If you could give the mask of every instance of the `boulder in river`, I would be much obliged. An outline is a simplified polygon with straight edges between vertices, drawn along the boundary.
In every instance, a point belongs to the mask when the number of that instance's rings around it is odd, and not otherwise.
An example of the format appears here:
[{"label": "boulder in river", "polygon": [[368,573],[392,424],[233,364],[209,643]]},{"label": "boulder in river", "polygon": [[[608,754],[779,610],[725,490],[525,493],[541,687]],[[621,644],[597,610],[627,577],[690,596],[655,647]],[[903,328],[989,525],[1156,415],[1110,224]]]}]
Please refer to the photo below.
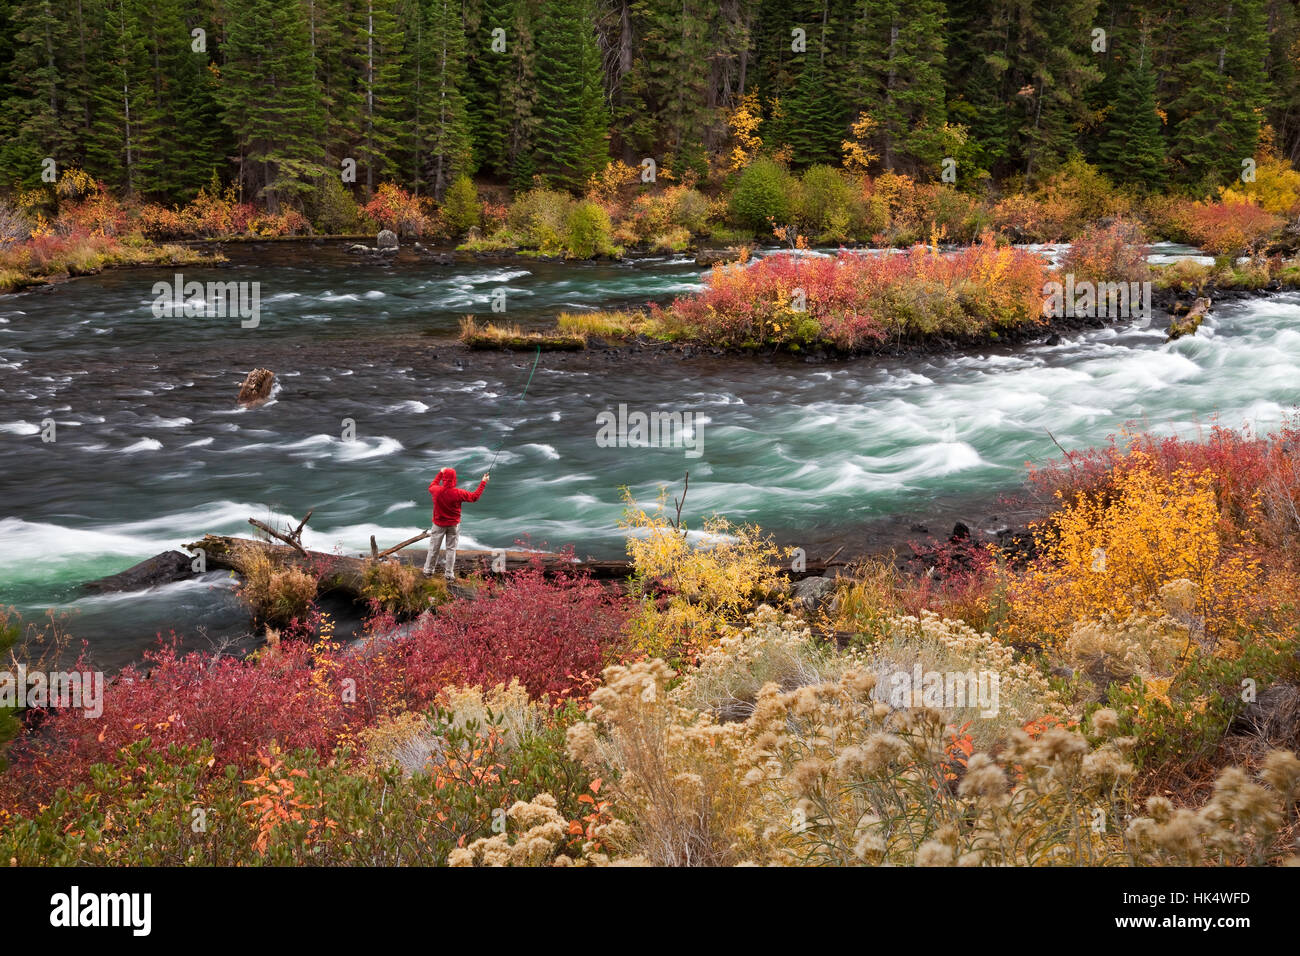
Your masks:
[{"label": "boulder in river", "polygon": [[729,264],[740,260],[743,252],[737,247],[728,247],[721,249],[702,249],[697,252],[695,261],[698,266],[707,267],[720,264]]},{"label": "boulder in river", "polygon": [[246,407],[260,404],[264,402],[270,397],[274,383],[274,373],[264,368],[256,368],[248,373],[239,390],[238,399],[239,404]]},{"label": "boulder in river", "polygon": [[384,229],[377,234],[377,247],[381,253],[397,252],[399,246],[399,241],[397,236],[392,230]]}]

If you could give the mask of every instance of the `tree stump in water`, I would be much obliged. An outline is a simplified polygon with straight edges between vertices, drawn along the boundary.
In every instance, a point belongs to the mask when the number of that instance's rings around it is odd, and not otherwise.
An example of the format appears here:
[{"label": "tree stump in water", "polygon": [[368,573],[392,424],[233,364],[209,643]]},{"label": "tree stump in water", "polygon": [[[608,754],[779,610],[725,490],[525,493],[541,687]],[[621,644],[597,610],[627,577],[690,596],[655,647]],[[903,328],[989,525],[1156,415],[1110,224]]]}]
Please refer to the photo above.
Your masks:
[{"label": "tree stump in water", "polygon": [[238,396],[238,403],[242,406],[249,407],[263,403],[270,397],[275,379],[274,373],[264,368],[256,368],[248,373],[240,388]]},{"label": "tree stump in water", "polygon": [[1168,332],[1168,341],[1172,341],[1187,335],[1195,334],[1204,319],[1210,311],[1211,303],[1210,298],[1198,298],[1190,310],[1182,318],[1172,317]]}]

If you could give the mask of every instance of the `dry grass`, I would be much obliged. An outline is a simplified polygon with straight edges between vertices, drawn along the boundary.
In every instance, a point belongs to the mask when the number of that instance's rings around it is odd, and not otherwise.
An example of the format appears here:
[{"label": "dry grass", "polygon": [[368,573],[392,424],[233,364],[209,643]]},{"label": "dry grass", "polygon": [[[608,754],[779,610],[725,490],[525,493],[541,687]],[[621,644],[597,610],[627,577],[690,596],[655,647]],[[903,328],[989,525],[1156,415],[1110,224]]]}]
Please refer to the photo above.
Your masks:
[{"label": "dry grass", "polygon": [[582,336],[584,340],[593,337],[621,341],[640,335],[654,336],[660,329],[660,323],[642,311],[598,311],[579,313],[561,313],[557,318],[558,332]]},{"label": "dry grass", "polygon": [[466,316],[460,323],[460,341],[471,348],[486,349],[528,350],[539,347],[543,350],[581,350],[587,345],[584,336],[563,333],[556,331],[541,332],[523,330],[517,323],[509,326],[490,323],[479,324],[473,316]]}]

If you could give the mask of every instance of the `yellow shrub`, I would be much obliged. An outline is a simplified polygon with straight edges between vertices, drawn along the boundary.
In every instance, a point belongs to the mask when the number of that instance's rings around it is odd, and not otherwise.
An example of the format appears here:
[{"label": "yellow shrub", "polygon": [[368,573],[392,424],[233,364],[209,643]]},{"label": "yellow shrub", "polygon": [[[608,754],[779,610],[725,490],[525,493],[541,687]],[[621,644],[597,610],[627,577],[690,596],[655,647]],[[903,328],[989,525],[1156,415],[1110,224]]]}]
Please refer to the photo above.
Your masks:
[{"label": "yellow shrub", "polygon": [[628,530],[627,549],[635,568],[632,591],[644,599],[642,609],[631,625],[633,645],[646,652],[661,653],[707,642],[718,636],[725,624],[739,622],[745,611],[759,599],[786,591],[786,583],[777,565],[788,554],[753,526],[737,526],[718,516],[704,522],[704,540],[696,546],[689,541],[686,529],[674,528],[667,517],[663,496],[654,512],[646,512],[625,492],[626,510],[621,526]]},{"label": "yellow shrub", "polygon": [[1190,609],[1201,621],[1211,645],[1240,623],[1259,571],[1258,564],[1229,545],[1215,492],[1213,472],[1182,469],[1168,476],[1158,473],[1147,456],[1135,452],[1138,464],[1115,473],[1113,491],[1105,495],[1085,495],[1066,503],[1036,530],[1040,558],[1025,572],[1010,572],[1011,627],[1025,637],[1046,637],[1051,643],[1067,638],[1075,622],[1099,619],[1104,614],[1120,622],[1158,598],[1165,583],[1186,578],[1194,590]]},{"label": "yellow shrub", "polygon": [[1285,161],[1270,152],[1258,157],[1254,182],[1236,182],[1231,186],[1221,188],[1220,195],[1222,200],[1229,203],[1253,200],[1267,212],[1285,216],[1294,213],[1300,205],[1300,174]]}]

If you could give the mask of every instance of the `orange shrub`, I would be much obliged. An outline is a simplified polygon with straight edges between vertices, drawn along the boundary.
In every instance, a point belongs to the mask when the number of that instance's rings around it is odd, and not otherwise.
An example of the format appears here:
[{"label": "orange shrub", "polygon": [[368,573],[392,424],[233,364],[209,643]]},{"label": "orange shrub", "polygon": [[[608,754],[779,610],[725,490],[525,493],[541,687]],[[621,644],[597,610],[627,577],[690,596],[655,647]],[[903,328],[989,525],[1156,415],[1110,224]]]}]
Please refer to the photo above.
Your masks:
[{"label": "orange shrub", "polygon": [[1283,224],[1281,219],[1266,211],[1251,200],[1230,199],[1216,202],[1196,203],[1191,213],[1190,234],[1193,241],[1208,254],[1219,256],[1238,256],[1259,251],[1260,246]]},{"label": "orange shrub", "polygon": [[412,196],[408,191],[393,183],[381,183],[367,204],[363,208],[365,214],[385,228],[391,230],[401,236],[421,236],[431,226],[432,216],[428,198]]},{"label": "orange shrub", "polygon": [[1062,262],[1062,271],[1074,273],[1078,277],[1093,281],[1112,281],[1139,282],[1149,278],[1150,270],[1146,260],[1147,248],[1142,227],[1136,220],[1117,219],[1108,225],[1087,227],[1073,241]]}]

